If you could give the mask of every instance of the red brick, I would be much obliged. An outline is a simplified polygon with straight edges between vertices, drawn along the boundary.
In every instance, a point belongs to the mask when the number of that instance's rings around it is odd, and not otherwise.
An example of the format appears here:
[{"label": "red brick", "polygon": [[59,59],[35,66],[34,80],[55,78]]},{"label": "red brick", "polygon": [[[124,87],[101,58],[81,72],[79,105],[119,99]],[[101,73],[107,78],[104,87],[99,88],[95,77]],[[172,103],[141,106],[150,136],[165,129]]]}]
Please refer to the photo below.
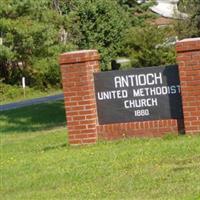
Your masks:
[{"label": "red brick", "polygon": [[72,129],[70,131],[68,126],[68,135],[74,135],[82,133],[81,132],[80,130]]},{"label": "red brick", "polygon": [[[94,84],[93,73],[99,71],[99,60],[100,56],[96,50],[90,50],[88,51],[81,51],[65,53],[59,56],[59,61],[61,66],[61,70],[63,85],[65,105],[67,112],[68,127],[69,137],[69,143],[74,145],[75,144],[92,143],[96,142],[97,135],[96,134],[96,126],[95,122],[97,121],[96,116],[96,106],[94,106],[96,102],[94,92]],[[83,142],[84,138],[88,139],[88,137],[95,137],[95,140],[87,141]],[[81,140],[74,139],[76,138],[81,138]]]},{"label": "red brick", "polygon": [[[96,113],[96,112],[93,108],[92,110],[84,109],[85,110],[80,110],[79,113],[81,115],[95,115]],[[85,108],[85,107],[84,106],[84,108]]]},{"label": "red brick", "polygon": [[82,125],[86,125],[95,123],[95,120],[83,120],[85,121],[80,121],[81,126]]},{"label": "red brick", "polygon": [[68,120],[67,125],[70,126],[75,126],[80,125],[80,121],[73,121],[69,122]]},{"label": "red brick", "polygon": [[77,139],[83,139],[88,137],[87,134],[76,134],[74,137]]},{"label": "red brick", "polygon": [[188,133],[195,132],[199,132],[199,127],[197,126],[199,122],[200,116],[199,108],[200,90],[200,38],[195,38],[193,39],[185,40],[178,42],[176,46],[177,48],[177,59],[179,66],[179,70],[181,85],[182,95],[183,105],[184,123],[186,135]]},{"label": "red brick", "polygon": [[200,126],[200,121],[198,120],[194,121],[193,120],[192,125],[195,125]]},{"label": "red brick", "polygon": [[96,140],[98,139],[94,138],[89,138],[87,139],[83,139],[83,143],[86,144],[91,144],[96,143]]},{"label": "red brick", "polygon": [[96,129],[87,129],[79,131],[82,133],[89,134],[95,134],[96,136]]},{"label": "red brick", "polygon": [[86,105],[94,103],[93,102],[92,100],[87,100],[89,101],[84,100],[83,102],[82,100],[78,102],[78,105]]},{"label": "red brick", "polygon": [[88,115],[87,114],[86,119],[91,119],[96,120],[97,117],[94,115]]},{"label": "red brick", "polygon": [[71,140],[69,140],[69,143],[72,145],[80,145],[82,143],[81,140],[75,139]]},{"label": "red brick", "polygon": [[78,121],[82,121],[86,119],[87,118],[83,115],[78,115],[80,116],[73,116],[73,120]]}]

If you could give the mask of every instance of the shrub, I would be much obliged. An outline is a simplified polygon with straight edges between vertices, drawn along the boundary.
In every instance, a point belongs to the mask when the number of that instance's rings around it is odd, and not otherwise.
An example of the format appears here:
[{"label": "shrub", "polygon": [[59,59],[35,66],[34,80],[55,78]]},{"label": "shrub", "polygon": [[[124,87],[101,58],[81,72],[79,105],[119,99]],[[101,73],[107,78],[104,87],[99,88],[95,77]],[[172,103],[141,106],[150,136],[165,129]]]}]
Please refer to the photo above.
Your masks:
[{"label": "shrub", "polygon": [[89,0],[81,1],[75,6],[77,7],[73,10],[74,14],[74,26],[78,26],[79,33],[76,35],[74,35],[77,46],[81,49],[98,49],[101,54],[102,62],[102,70],[108,70],[108,65],[112,58],[117,56],[120,50],[121,46],[121,40],[123,35],[125,31],[131,24],[131,17],[129,16],[129,12],[125,11],[116,1],[112,0],[95,0],[93,1]]},{"label": "shrub", "polygon": [[124,39],[123,40],[124,52],[123,50],[122,55],[129,57],[130,57],[132,64],[133,67],[144,67],[161,65],[168,64],[174,64],[175,62],[175,50],[173,46],[169,45],[166,42],[166,38],[171,35],[170,34],[170,29],[168,29],[164,28],[164,29],[156,27],[156,26],[147,25],[144,27],[134,27],[129,29],[125,35]]}]

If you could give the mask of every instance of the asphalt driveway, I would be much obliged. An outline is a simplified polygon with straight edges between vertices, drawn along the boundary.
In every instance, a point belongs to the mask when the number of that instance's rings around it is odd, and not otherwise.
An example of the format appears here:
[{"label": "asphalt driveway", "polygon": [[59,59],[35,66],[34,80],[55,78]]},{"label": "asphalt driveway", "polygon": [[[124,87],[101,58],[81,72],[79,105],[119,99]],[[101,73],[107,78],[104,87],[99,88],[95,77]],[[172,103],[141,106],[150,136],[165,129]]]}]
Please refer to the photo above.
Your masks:
[{"label": "asphalt driveway", "polygon": [[53,101],[60,100],[64,98],[64,95],[62,94],[56,94],[58,95],[53,95],[39,98],[35,98],[33,99],[21,101],[7,104],[1,105],[0,106],[0,111],[9,110],[23,107],[32,105],[37,104],[44,103],[49,101]]}]

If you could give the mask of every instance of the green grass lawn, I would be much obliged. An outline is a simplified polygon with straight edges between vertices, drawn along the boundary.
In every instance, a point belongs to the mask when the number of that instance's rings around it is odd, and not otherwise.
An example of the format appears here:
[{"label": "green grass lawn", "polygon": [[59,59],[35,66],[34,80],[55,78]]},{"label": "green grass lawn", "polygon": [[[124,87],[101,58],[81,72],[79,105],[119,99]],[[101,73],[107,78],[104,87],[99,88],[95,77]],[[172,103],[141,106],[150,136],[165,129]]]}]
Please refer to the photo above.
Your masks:
[{"label": "green grass lawn", "polygon": [[44,104],[8,111],[0,112],[1,163],[0,169],[1,179],[1,199],[6,200],[59,200],[74,199],[81,200],[108,199],[153,200],[157,199],[164,200],[196,200],[200,199],[200,136],[170,136],[162,138],[121,140],[110,142],[100,142],[96,145],[81,147],[69,147],[67,143],[67,131],[65,125],[65,118],[63,105],[62,101],[52,103]]},{"label": "green grass lawn", "polygon": [[57,88],[54,88],[46,90],[40,90],[28,87],[26,87],[25,91],[25,95],[24,97],[24,92],[22,87],[18,86],[13,86],[6,84],[4,84],[0,82],[0,105],[1,105],[17,101],[26,100],[34,98],[37,98],[46,96],[51,95],[58,94],[62,92],[61,89]]}]

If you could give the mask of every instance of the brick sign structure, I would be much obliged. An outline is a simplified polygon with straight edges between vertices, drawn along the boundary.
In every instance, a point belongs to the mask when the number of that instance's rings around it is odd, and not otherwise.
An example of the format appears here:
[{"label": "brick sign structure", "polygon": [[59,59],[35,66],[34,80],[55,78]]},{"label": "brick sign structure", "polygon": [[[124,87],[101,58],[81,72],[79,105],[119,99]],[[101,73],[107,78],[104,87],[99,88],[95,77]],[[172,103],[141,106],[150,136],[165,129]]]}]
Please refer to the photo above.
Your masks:
[{"label": "brick sign structure", "polygon": [[[100,57],[96,50],[88,50],[65,53],[60,56],[59,60],[61,67],[67,122],[69,143],[73,145],[90,144],[96,142],[98,138],[103,139],[114,139],[135,136],[160,136],[167,133],[175,133],[184,132],[188,134],[200,133],[200,38],[194,39],[188,39],[180,41],[176,44],[178,67],[154,68],[146,68],[147,72],[143,71],[131,71],[123,72],[119,71],[115,72],[100,73],[99,61]],[[145,88],[154,88],[155,82],[159,92],[160,88],[164,88],[161,95],[157,93],[150,95]],[[146,116],[143,121],[141,116],[135,116],[135,110],[146,110]],[[133,100],[143,101],[141,109],[129,109],[130,106],[134,107],[138,103]],[[125,111],[127,111],[131,117],[127,117]],[[116,110],[113,103],[119,106]],[[116,112],[122,112],[120,117]],[[129,81],[125,79],[129,76]],[[142,99],[140,95],[145,95]],[[151,103],[149,99],[154,99]],[[153,101],[155,105],[150,105]],[[104,111],[100,110],[102,106]],[[151,108],[155,106],[155,110]],[[112,100],[115,96],[115,101]],[[160,108],[160,115],[158,113]]]}]

